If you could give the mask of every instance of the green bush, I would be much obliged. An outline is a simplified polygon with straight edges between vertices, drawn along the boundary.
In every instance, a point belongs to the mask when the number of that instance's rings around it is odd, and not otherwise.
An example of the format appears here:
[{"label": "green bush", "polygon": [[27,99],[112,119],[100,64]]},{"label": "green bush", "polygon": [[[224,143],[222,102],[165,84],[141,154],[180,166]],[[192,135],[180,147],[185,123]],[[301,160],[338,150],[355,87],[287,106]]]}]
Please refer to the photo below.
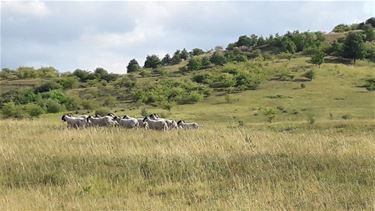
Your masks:
[{"label": "green bush", "polygon": [[93,110],[99,107],[99,105],[96,101],[90,100],[82,100],[82,107],[85,109],[89,110]]},{"label": "green bush", "polygon": [[57,113],[65,110],[65,106],[58,103],[57,101],[53,100],[48,100],[46,104],[46,111],[49,113]]},{"label": "green bush", "polygon": [[109,113],[111,113],[111,111],[109,109],[105,108],[100,108],[95,111],[95,115],[105,116],[106,115]]},{"label": "green bush", "polygon": [[28,103],[30,104],[26,104],[24,108],[27,113],[28,113],[30,117],[39,117],[42,113],[43,115],[44,111],[43,108],[38,105],[33,103]]},{"label": "green bush", "polygon": [[215,75],[213,76],[212,83],[211,82],[210,87],[215,88],[225,88],[232,87],[236,84],[236,80],[235,80],[234,76],[228,73],[220,73],[222,74]]},{"label": "green bush", "polygon": [[47,92],[52,90],[59,89],[62,87],[60,84],[53,81],[49,81],[49,82],[44,83],[41,85],[35,88],[35,92]]},{"label": "green bush", "polygon": [[3,116],[7,118],[8,117],[14,117],[17,113],[17,108],[14,102],[7,102],[9,103],[5,103],[4,106],[3,106],[1,111]]},{"label": "green bush", "polygon": [[311,80],[315,77],[314,71],[313,70],[309,70],[303,74],[303,76]]}]

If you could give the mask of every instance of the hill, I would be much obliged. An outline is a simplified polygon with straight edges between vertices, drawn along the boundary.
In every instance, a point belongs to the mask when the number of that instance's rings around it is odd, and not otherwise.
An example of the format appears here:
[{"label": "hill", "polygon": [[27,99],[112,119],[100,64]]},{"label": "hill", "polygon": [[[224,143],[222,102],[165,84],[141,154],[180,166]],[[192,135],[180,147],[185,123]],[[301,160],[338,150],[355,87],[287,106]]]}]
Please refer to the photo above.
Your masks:
[{"label": "hill", "polygon": [[[99,67],[92,72],[78,69],[70,73],[61,73],[53,67],[4,69],[0,72],[0,106],[1,110],[0,131],[0,207],[7,210],[72,209],[186,210],[190,209],[209,210],[271,210],[275,209],[340,210],[370,210],[374,208],[375,144],[375,109],[374,42],[367,28],[356,29],[349,32],[322,33],[316,32],[295,32],[265,38],[254,36],[242,36],[225,49],[218,47],[214,50],[176,51],[172,57],[166,55],[163,59],[150,55],[146,67],[141,67],[134,59],[127,74],[113,74]],[[158,113],[163,117],[199,122],[200,130],[179,130],[161,131],[112,127],[75,129],[67,128],[60,115],[68,112],[79,114],[105,114],[112,111],[117,115],[143,116],[150,113]]]}]

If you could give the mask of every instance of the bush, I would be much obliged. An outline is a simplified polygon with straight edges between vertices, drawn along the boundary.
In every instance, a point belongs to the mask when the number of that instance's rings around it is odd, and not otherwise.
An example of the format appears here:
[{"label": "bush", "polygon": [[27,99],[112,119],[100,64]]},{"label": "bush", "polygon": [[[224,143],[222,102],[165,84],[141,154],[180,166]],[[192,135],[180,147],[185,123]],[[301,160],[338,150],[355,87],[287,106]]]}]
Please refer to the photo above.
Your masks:
[{"label": "bush", "polygon": [[210,61],[212,64],[219,65],[223,65],[227,62],[225,57],[223,53],[221,52],[216,52],[210,57]]},{"label": "bush", "polygon": [[202,64],[200,59],[195,57],[194,57],[190,59],[187,65],[188,70],[198,70],[202,68]]},{"label": "bush", "polygon": [[309,70],[303,74],[303,76],[311,80],[315,77],[315,75],[313,71],[314,70]]},{"label": "bush", "polygon": [[61,87],[61,85],[53,81],[48,81],[50,82],[47,82],[35,88],[35,92],[47,92],[53,90],[62,88]]},{"label": "bush", "polygon": [[272,123],[272,122],[276,116],[276,111],[272,108],[267,108],[263,110],[263,113],[266,118],[267,118],[267,122]]},{"label": "bush", "polygon": [[222,74],[215,75],[213,76],[212,83],[211,82],[210,87],[215,88],[224,88],[233,87],[236,83],[236,81],[233,75],[226,73],[220,73]]},{"label": "bush", "polygon": [[3,116],[7,118],[8,117],[14,117],[17,113],[17,108],[14,102],[7,102],[9,103],[5,103],[4,106],[3,106],[1,111]]},{"label": "bush", "polygon": [[352,119],[352,115],[350,114],[344,114],[342,117],[342,119],[347,120]]},{"label": "bush", "polygon": [[140,114],[142,114],[140,115],[144,117],[148,115],[149,115],[149,113],[145,107],[144,106],[141,110]]},{"label": "bush", "polygon": [[53,100],[48,100],[46,104],[46,109],[48,113],[57,113],[65,110],[65,106],[58,103],[57,101]]},{"label": "bush", "polygon": [[64,89],[70,89],[77,88],[79,84],[79,79],[77,77],[73,76],[74,77],[68,77],[62,78],[57,81],[62,87]]},{"label": "bush", "polygon": [[95,115],[105,116],[106,115],[109,113],[111,113],[111,111],[109,109],[105,108],[100,108],[95,111]]},{"label": "bush", "polygon": [[82,100],[82,106],[84,109],[91,110],[95,109],[99,107],[99,105],[96,101],[90,100]]},{"label": "bush", "polygon": [[369,91],[375,91],[375,78],[373,79],[367,79],[365,82],[365,83],[364,87]]},{"label": "bush", "polygon": [[32,103],[28,103],[30,104],[26,104],[24,108],[26,112],[27,112],[30,117],[38,117],[42,114],[44,113],[43,107],[42,109],[39,105]]},{"label": "bush", "polygon": [[308,123],[311,125],[313,125],[315,122],[315,115],[311,113],[310,112],[307,116]]}]

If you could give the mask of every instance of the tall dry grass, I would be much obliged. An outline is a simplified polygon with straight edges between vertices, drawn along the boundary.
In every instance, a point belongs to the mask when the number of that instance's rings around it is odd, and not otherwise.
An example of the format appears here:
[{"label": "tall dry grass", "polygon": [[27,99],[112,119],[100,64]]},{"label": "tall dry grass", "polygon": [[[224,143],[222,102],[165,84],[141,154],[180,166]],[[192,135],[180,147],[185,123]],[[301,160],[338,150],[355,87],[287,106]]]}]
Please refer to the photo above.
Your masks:
[{"label": "tall dry grass", "polygon": [[353,209],[375,209],[375,133],[373,129],[356,129],[351,127],[324,129],[298,129],[281,132],[277,130],[248,128],[232,128],[209,126],[196,131],[175,131],[165,132],[138,130],[129,130],[118,128],[90,128],[82,130],[67,129],[61,122],[38,120],[0,121],[0,208],[5,209],[81,209],[85,210],[98,209],[147,209],[151,210],[168,209],[254,209],[258,210],[271,209],[325,209],[330,210]]}]

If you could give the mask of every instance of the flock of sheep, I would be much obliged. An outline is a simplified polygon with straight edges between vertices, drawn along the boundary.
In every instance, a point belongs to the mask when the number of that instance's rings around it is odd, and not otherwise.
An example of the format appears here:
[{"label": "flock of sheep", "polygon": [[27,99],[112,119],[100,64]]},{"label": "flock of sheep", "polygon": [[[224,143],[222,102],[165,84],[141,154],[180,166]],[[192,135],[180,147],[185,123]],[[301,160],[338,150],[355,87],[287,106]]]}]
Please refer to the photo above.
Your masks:
[{"label": "flock of sheep", "polygon": [[97,127],[108,127],[115,126],[127,128],[139,128],[159,130],[184,129],[198,129],[199,125],[195,122],[189,123],[182,120],[177,121],[169,119],[161,118],[156,114],[150,114],[143,118],[134,118],[127,115],[123,116],[122,118],[110,113],[105,116],[101,116],[97,115],[95,117],[88,115],[73,116],[72,114],[66,114],[62,116],[62,120],[67,123],[68,128],[74,128]]}]

